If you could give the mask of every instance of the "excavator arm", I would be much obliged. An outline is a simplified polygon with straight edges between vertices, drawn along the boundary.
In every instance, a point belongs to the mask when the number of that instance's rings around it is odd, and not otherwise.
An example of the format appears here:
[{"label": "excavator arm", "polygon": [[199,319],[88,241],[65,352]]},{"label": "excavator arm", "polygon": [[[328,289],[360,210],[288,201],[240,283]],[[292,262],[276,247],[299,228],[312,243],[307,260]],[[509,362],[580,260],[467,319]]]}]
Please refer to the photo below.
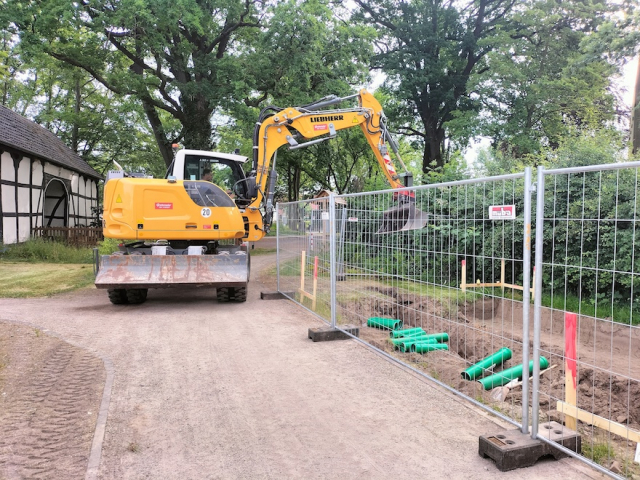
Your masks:
[{"label": "excavator arm", "polygon": [[[378,233],[389,233],[402,230],[410,230],[424,227],[422,212],[415,210],[415,193],[405,188],[412,186],[412,174],[408,171],[399,154],[397,145],[386,127],[386,119],[380,104],[370,92],[362,90],[357,94],[344,98],[328,97],[308,106],[289,108],[268,107],[262,112],[256,125],[254,135],[253,170],[248,178],[251,202],[247,209],[255,230],[262,230],[265,235],[271,224],[273,213],[273,198],[277,176],[275,166],[276,151],[285,144],[292,150],[312,145],[335,138],[338,131],[359,126],[368,142],[381,168],[391,187],[398,190],[394,195],[397,206],[385,211],[383,224]],[[358,107],[326,110],[326,107],[357,97]],[[404,169],[399,173],[389,154],[389,146]],[[265,215],[260,221],[264,227],[259,226],[257,212],[262,207]],[[301,143],[302,139],[308,140]]]}]

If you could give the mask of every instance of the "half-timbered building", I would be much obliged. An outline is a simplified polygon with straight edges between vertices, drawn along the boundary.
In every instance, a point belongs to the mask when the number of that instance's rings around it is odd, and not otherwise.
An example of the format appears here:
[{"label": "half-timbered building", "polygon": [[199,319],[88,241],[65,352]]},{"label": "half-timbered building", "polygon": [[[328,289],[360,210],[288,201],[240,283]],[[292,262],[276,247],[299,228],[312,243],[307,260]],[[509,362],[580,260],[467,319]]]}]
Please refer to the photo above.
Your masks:
[{"label": "half-timbered building", "polygon": [[68,227],[89,226],[93,219],[93,213],[98,205],[98,186],[101,176],[51,132],[37,124],[0,105],[0,240],[6,244],[21,242],[29,238],[33,229],[37,227]]}]

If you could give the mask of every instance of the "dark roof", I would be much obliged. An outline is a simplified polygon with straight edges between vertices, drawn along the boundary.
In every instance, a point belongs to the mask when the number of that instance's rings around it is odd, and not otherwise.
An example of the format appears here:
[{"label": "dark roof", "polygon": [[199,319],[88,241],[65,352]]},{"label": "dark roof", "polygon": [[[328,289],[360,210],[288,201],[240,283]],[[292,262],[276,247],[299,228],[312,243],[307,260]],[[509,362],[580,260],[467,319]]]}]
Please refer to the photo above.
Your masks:
[{"label": "dark roof", "polygon": [[20,151],[69,169],[97,179],[102,179],[101,175],[88,165],[86,161],[72,151],[58,137],[48,130],[7,108],[0,105],[0,143]]}]

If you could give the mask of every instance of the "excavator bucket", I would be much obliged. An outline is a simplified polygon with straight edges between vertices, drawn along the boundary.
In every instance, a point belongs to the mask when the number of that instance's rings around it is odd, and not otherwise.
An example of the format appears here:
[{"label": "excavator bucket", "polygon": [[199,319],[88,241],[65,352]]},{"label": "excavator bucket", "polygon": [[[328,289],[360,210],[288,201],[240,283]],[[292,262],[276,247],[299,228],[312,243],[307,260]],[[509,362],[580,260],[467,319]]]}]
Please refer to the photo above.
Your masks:
[{"label": "excavator bucket", "polygon": [[386,234],[404,231],[417,230],[424,228],[428,220],[428,214],[416,208],[415,202],[406,203],[390,208],[383,213],[383,222],[376,234]]},{"label": "excavator bucket", "polygon": [[246,285],[249,280],[249,271],[248,256],[243,252],[238,254],[218,255],[108,255],[102,257],[100,266],[95,282],[96,288],[107,289],[160,288],[179,286],[241,287]]}]

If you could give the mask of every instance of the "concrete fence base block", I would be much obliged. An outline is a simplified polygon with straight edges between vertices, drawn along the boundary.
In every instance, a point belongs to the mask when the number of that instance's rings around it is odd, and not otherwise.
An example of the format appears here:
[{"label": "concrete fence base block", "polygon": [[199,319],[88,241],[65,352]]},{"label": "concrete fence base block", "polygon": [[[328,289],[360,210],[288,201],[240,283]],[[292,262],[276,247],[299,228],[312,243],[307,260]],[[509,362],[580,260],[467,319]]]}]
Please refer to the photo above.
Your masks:
[{"label": "concrete fence base block", "polygon": [[308,338],[315,342],[317,342],[350,339],[351,337],[344,332],[348,332],[352,335],[358,337],[359,335],[359,327],[348,325],[346,325],[340,330],[329,327],[309,328],[308,333]]},{"label": "concrete fence base block", "polygon": [[289,297],[294,297],[295,293],[293,292],[280,292],[276,291],[274,292],[261,292],[260,295],[261,300],[275,300],[286,299]]},{"label": "concrete fence base block", "polygon": [[[566,457],[565,453],[555,448],[551,445],[538,439],[533,440],[529,434],[524,434],[519,430],[509,430],[493,435],[484,435],[479,437],[479,455],[484,458],[488,457],[494,460],[499,471],[505,471],[532,466],[541,458],[548,455],[553,456],[556,460]],[[539,425],[538,436],[548,439],[578,453],[581,453],[581,436],[576,432],[571,430],[556,422],[547,422]]]}]

